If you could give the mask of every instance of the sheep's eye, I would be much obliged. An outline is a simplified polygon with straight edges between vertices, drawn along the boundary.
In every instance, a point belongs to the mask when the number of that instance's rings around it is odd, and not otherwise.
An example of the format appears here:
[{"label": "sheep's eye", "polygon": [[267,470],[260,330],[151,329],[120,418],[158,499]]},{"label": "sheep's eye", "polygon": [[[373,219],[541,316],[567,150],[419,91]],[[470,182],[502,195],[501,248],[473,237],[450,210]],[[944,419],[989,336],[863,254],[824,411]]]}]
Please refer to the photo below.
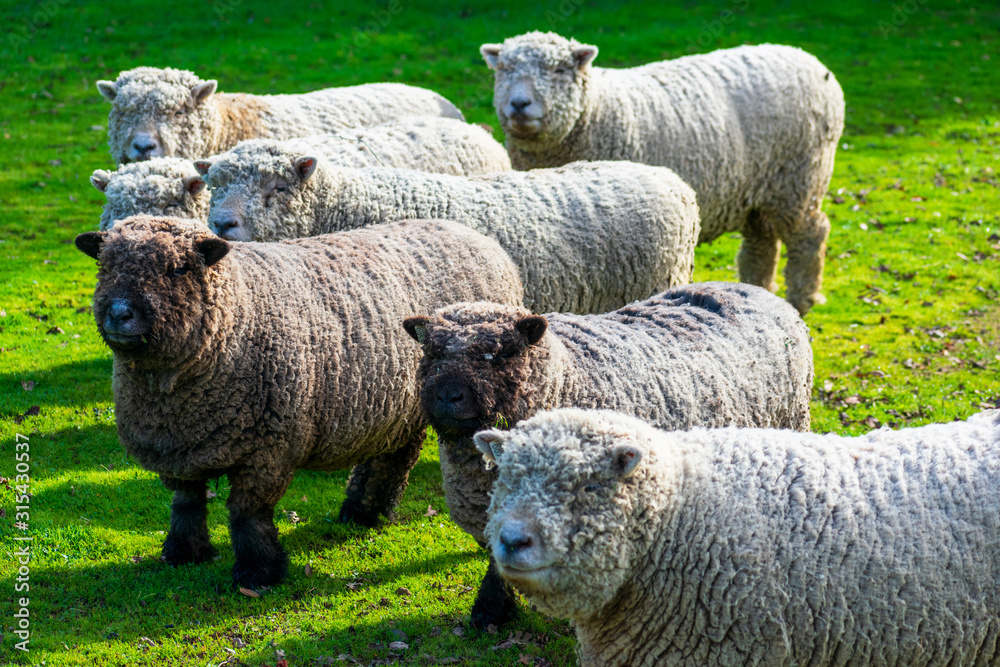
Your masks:
[{"label": "sheep's eye", "polygon": [[289,189],[287,185],[276,185],[273,191],[276,192],[285,192]]},{"label": "sheep's eye", "polygon": [[187,114],[187,110],[183,109],[179,109],[174,112],[174,116],[177,117],[183,116]]},{"label": "sheep's eye", "polygon": [[586,480],[578,485],[575,490],[575,493],[579,495],[584,494],[594,494],[599,492],[604,488],[604,484],[595,480]]},{"label": "sheep's eye", "polygon": [[564,67],[558,67],[553,71],[557,74],[564,74],[568,72],[570,68]]},{"label": "sheep's eye", "polygon": [[171,270],[171,275],[175,277],[181,276],[187,273],[189,269],[186,265],[181,267],[178,267]]},{"label": "sheep's eye", "polygon": [[516,346],[504,346],[496,355],[497,359],[505,360],[510,359],[518,355],[521,351],[520,347]]}]

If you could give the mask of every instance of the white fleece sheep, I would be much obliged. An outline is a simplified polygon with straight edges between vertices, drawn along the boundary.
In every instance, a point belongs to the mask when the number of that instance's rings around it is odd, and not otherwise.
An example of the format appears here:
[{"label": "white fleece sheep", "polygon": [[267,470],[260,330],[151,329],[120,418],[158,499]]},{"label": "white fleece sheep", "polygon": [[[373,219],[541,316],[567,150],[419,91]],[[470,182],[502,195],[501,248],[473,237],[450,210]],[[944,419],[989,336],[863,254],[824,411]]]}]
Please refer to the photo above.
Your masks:
[{"label": "white fleece sheep", "polygon": [[540,414],[510,430],[477,433],[475,442],[499,470],[486,533],[501,573],[545,613],[574,621],[581,667],[768,665],[996,665],[1000,657],[1000,411],[983,412],[968,420],[893,431],[884,428],[859,437],[734,428],[667,433],[619,413],[565,409]]},{"label": "white fleece sheep", "polygon": [[[334,134],[313,135],[280,141],[270,140],[248,140],[240,143],[233,150],[243,154],[277,157],[283,155],[309,156],[313,158],[322,158],[331,165],[354,168],[381,167],[403,168],[426,172],[459,175],[478,175],[511,170],[510,160],[503,146],[481,127],[453,119],[429,117],[415,117],[371,127],[350,129]],[[228,152],[193,162],[195,167],[202,175],[207,174],[213,162],[230,159]]]},{"label": "white fleece sheep", "polygon": [[387,168],[354,169],[335,167],[313,157],[256,144],[242,145],[213,161],[205,177],[212,191],[208,226],[224,239],[242,241],[269,241],[310,236],[415,217],[436,217],[460,222],[498,241],[519,267],[525,288],[525,305],[535,311],[605,312],[670,287],[690,282],[699,218],[693,191],[669,169],[624,162],[575,163],[561,168],[464,177]]},{"label": "white fleece sheep", "polygon": [[215,93],[218,81],[201,79],[190,71],[165,68],[138,67],[121,73],[116,81],[99,80],[96,85],[102,96],[113,104],[108,123],[110,152],[119,164],[162,156],[175,156],[196,159],[227,150],[242,140],[253,138],[283,139],[376,124],[404,116],[435,115],[461,119],[462,115],[455,106],[433,91],[397,83],[381,83],[326,89],[303,94],[257,95],[234,93]]},{"label": "white fleece sheep", "polygon": [[781,241],[787,245],[786,297],[802,313],[823,300],[820,289],[829,221],[820,208],[831,178],[837,144],[843,129],[845,110],[843,93],[834,75],[813,56],[793,47],[774,45],[744,46],[626,69],[607,69],[590,66],[599,49],[549,33],[533,32],[507,39],[503,44],[484,44],[480,51],[495,73],[495,108],[507,138],[507,147],[515,169],[551,167],[579,160],[627,160],[670,167],[696,190],[702,217],[700,242],[711,241],[727,231],[742,231],[743,241],[738,261],[741,280],[777,291],[775,277]]},{"label": "white fleece sheep", "polygon": [[184,218],[207,221],[210,197],[204,180],[189,160],[178,158],[153,158],[146,161],[124,165],[113,173],[100,169],[94,171],[90,180],[92,185],[106,195],[107,201],[103,208],[99,228],[103,231],[110,229],[116,221],[138,214]]},{"label": "white fleece sheep", "polygon": [[[542,409],[565,406],[611,409],[631,413],[665,429],[732,426],[809,430],[813,359],[808,330],[793,307],[760,287],[736,283],[710,282],[679,287],[604,315],[549,314],[541,317],[520,308],[489,303],[461,303],[448,306],[429,316],[408,317],[403,326],[422,345],[423,353],[417,376],[423,412],[438,433],[446,499],[452,520],[485,547],[486,510],[496,474],[485,468],[471,438],[478,429],[523,421]],[[500,625],[512,619],[516,611],[515,597],[499,579],[491,563],[471,613],[476,626]]]}]

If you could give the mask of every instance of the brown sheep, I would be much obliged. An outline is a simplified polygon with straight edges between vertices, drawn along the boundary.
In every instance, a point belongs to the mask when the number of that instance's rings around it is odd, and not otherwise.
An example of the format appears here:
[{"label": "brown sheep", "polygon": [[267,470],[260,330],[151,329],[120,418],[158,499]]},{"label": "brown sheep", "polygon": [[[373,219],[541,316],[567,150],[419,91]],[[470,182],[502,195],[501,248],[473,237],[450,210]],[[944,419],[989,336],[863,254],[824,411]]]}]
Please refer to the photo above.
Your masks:
[{"label": "brown sheep", "polygon": [[80,234],[75,245],[100,263],[93,310],[98,329],[114,356],[113,384],[119,438],[126,451],[174,492],[169,532],[162,553],[169,564],[204,562],[214,554],[206,524],[206,481],[226,475],[232,488],[227,502],[234,555],[233,582],[249,588],[278,583],[287,575],[287,559],[273,523],[273,511],[298,469],[333,470],[354,466],[339,518],[371,527],[397,504],[421,449],[427,422],[420,414],[416,381],[418,350],[404,342],[397,322],[407,316],[473,297],[517,305],[523,298],[517,269],[497,243],[459,224],[445,221],[408,221],[281,243],[228,244],[194,220],[133,215],[107,231]]}]

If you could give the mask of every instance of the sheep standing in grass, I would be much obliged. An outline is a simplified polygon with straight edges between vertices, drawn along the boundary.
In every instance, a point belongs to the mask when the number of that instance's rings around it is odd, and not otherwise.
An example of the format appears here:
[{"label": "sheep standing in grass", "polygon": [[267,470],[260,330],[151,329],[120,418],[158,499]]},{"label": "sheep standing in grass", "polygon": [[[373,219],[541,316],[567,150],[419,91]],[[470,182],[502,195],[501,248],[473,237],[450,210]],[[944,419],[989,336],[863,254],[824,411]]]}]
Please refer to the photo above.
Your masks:
[{"label": "sheep standing in grass", "polygon": [[227,150],[243,140],[253,138],[283,139],[376,124],[410,115],[435,115],[461,119],[462,115],[449,101],[433,91],[401,84],[383,83],[326,89],[303,94],[257,95],[234,93],[216,93],[217,81],[201,79],[191,72],[169,68],[138,67],[121,73],[116,81],[97,81],[98,90],[112,105],[108,123],[110,152],[118,163],[141,161],[152,157],[173,156],[196,159]]},{"label": "sheep standing in grass", "polygon": [[420,415],[416,383],[417,351],[403,340],[398,321],[413,313],[469,298],[520,304],[521,288],[516,268],[497,243],[455,222],[411,221],[284,243],[231,245],[194,220],[138,216],[118,222],[110,231],[78,235],[76,245],[100,263],[93,308],[98,330],[114,354],[113,384],[119,438],[126,451],[174,492],[169,533],[162,550],[171,564],[206,561],[213,555],[206,523],[206,481],[226,475],[232,487],[227,501],[234,555],[233,581],[248,588],[277,583],[285,577],[287,558],[278,541],[272,514],[297,469],[331,470],[354,466],[340,518],[371,526],[395,507],[422,446],[426,422]]},{"label": "sheep standing in grass", "polygon": [[858,437],[733,428],[664,433],[633,417],[611,412],[567,409],[541,413],[510,431],[484,431],[475,436],[476,444],[499,470],[486,533],[500,572],[543,612],[575,623],[580,667],[779,665],[996,665],[1000,655],[1000,411],[984,412],[965,421],[892,431],[883,429]]},{"label": "sheep standing in grass", "polygon": [[673,168],[696,191],[702,218],[700,242],[710,241],[729,231],[742,231],[743,241],[738,260],[741,280],[776,292],[775,276],[781,241],[787,246],[786,297],[802,314],[824,300],[820,292],[826,239],[831,225],[820,207],[832,175],[836,148],[845,123],[844,95],[834,75],[814,57],[796,48],[777,45],[744,46],[626,69],[607,69],[590,66],[599,49],[549,33],[533,32],[481,47],[482,56],[495,72],[495,106],[515,169],[552,167],[580,160],[628,160]]},{"label": "sheep standing in grass", "polygon": [[[486,510],[496,473],[486,469],[470,439],[478,429],[518,423],[542,409],[569,406],[623,410],[667,429],[728,426],[763,427],[809,430],[813,361],[807,328],[792,307],[760,287],[729,283],[701,283],[675,289],[604,315],[532,314],[521,308],[488,303],[454,304],[434,314],[407,319],[403,326],[424,348],[418,375],[422,409],[439,435],[446,498],[452,519],[485,547]],[[492,561],[472,611],[473,623],[483,627],[508,621],[517,610],[513,595],[496,574]]]},{"label": "sheep standing in grass", "polygon": [[212,161],[205,178],[213,192],[208,223],[215,233],[228,240],[263,241],[302,237],[377,224],[405,218],[439,218],[455,220],[496,239],[519,266],[525,288],[525,305],[539,311],[605,312],[667,288],[690,282],[695,242],[698,235],[698,214],[693,191],[669,169],[623,162],[578,163],[555,169],[464,177],[387,168],[350,169],[332,166],[317,157],[261,144],[242,145]]},{"label": "sheep standing in grass", "polygon": [[189,160],[178,158],[153,158],[146,161],[124,165],[113,173],[99,169],[94,171],[90,179],[93,186],[106,195],[107,202],[104,206],[100,221],[100,230],[107,231],[116,221],[138,214],[207,220],[210,198],[205,182]]}]

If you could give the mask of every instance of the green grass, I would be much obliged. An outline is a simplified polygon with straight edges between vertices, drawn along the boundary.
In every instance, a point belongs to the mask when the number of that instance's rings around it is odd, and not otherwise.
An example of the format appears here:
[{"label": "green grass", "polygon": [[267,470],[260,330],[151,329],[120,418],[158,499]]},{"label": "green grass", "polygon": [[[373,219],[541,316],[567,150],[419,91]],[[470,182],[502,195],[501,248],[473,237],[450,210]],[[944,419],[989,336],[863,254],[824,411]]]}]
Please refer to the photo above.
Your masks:
[{"label": "green grass", "polygon": [[[169,514],[169,495],[150,474],[129,461],[116,442],[108,350],[101,344],[87,308],[94,284],[94,264],[71,246],[76,233],[96,228],[103,197],[87,183],[93,168],[112,168],[105,141],[106,106],[93,83],[140,64],[189,68],[231,91],[286,92],[393,79],[436,89],[460,105],[471,120],[494,124],[490,77],[478,54],[478,44],[532,29],[552,29],[601,46],[598,64],[622,66],[750,42],[787,42],[816,54],[839,77],[848,101],[847,127],[826,209],[833,221],[824,290],[830,302],[810,313],[817,372],[813,405],[815,430],[857,434],[883,423],[900,426],[961,418],[1000,401],[1000,219],[998,209],[1000,11],[995,2],[918,2],[909,16],[885,2],[794,3],[754,0],[708,3],[523,2],[506,6],[471,0],[457,5],[399,0],[383,6],[328,1],[286,5],[236,0],[184,7],[146,1],[87,4],[54,0],[3,6],[4,34],[0,42],[0,204],[0,476],[14,477],[14,432],[30,437],[31,653],[13,650],[15,563],[14,482],[3,488],[0,524],[0,664],[276,665],[283,654],[289,665],[416,664],[573,664],[570,626],[528,611],[519,624],[490,636],[467,628],[467,611],[487,561],[472,541],[447,520],[435,447],[429,445],[415,471],[397,523],[372,531],[343,527],[331,520],[343,497],[345,474],[300,473],[279,506],[278,524],[293,564],[288,582],[253,599],[227,589],[233,558],[225,525],[225,481],[211,504],[210,528],[222,559],[207,565],[171,569],[157,560]],[[737,237],[699,248],[695,278],[733,280]],[[40,412],[14,423],[34,405]]]}]

